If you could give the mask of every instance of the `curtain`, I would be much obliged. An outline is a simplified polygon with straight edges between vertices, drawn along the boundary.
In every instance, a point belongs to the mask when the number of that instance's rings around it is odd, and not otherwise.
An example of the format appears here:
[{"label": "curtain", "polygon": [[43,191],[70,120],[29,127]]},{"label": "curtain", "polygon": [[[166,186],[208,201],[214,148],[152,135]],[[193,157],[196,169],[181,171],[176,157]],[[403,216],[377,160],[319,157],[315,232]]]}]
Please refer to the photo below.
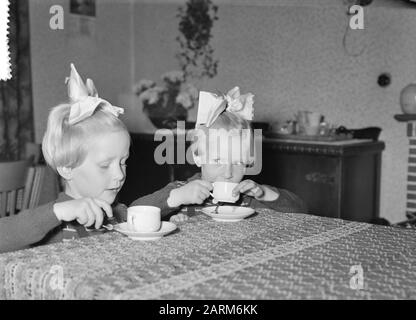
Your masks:
[{"label": "curtain", "polygon": [[33,113],[30,56],[30,37],[29,14],[29,7],[28,0],[10,0],[9,15],[9,43],[12,68],[12,79],[5,81],[0,81],[0,160],[5,161],[17,160],[25,157],[25,151],[26,143],[34,141],[34,132]]}]

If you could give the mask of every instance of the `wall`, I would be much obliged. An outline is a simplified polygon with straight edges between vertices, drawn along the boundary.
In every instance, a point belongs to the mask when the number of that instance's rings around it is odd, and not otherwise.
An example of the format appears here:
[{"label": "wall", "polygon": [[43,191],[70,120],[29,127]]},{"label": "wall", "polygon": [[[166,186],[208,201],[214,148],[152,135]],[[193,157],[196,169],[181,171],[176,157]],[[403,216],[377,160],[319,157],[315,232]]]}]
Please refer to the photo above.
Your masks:
[{"label": "wall", "polygon": [[[255,94],[255,116],[258,121],[273,121],[290,118],[297,110],[308,109],[323,112],[330,121],[350,127],[379,126],[383,128],[381,139],[387,143],[383,158],[381,197],[381,215],[393,222],[405,219],[407,141],[404,125],[395,121],[393,115],[400,112],[398,101],[400,90],[410,82],[416,82],[416,61],[412,58],[416,48],[416,11],[402,1],[378,0],[365,9],[365,30],[349,31],[346,38],[346,47],[351,54],[364,52],[356,57],[349,55],[342,45],[347,23],[345,0],[263,0],[259,1],[239,0],[214,0],[219,6],[219,21],[215,23],[213,43],[215,54],[220,60],[218,77],[197,83],[199,87],[208,90],[226,90],[238,84],[243,92],[250,91]],[[141,107],[130,93],[132,83],[144,77],[157,80],[163,72],[179,68],[173,54],[179,49],[174,37],[178,36],[176,11],[179,4],[183,4],[185,0],[126,0],[122,1],[108,0],[97,1],[96,35],[93,40],[72,34],[70,30],[69,0],[30,0],[33,92],[36,138],[40,143],[46,124],[47,113],[51,107],[66,99],[65,77],[69,74],[69,63],[74,62],[83,77],[87,76],[93,79],[102,97],[127,109],[128,115],[124,118],[132,128],[144,119],[137,114]],[[57,31],[49,29],[49,7],[57,4],[63,6],[65,11],[65,29]],[[377,86],[377,77],[382,72],[392,73],[392,84],[385,89]],[[195,108],[189,117],[195,120]]]},{"label": "wall", "polygon": [[[131,10],[132,4],[128,1],[97,1],[95,27],[95,36],[87,37],[75,32],[71,32],[74,21],[69,13],[69,0],[29,0],[30,10],[31,44],[34,113],[36,142],[40,142],[46,127],[46,120],[50,108],[67,99],[67,90],[63,80],[69,75],[71,62],[75,63],[76,68],[85,81],[87,77],[93,79],[101,97],[113,102],[117,101],[119,93],[130,90],[132,79],[131,73],[132,69],[131,23],[132,19]],[[49,8],[54,5],[61,5],[64,10],[64,30],[52,30],[49,26],[49,21],[52,16],[49,12]]]},{"label": "wall", "polygon": [[[322,112],[333,123],[352,128],[371,126],[380,126],[383,130],[380,138],[386,142],[386,149],[383,155],[381,198],[381,215],[393,222],[405,219],[407,141],[404,125],[395,121],[392,116],[401,111],[398,102],[400,90],[409,83],[416,81],[416,62],[413,57],[416,49],[416,9],[390,1],[379,1],[365,9],[365,30],[349,30],[345,39],[347,51],[342,44],[348,22],[347,9],[343,1],[278,1],[278,5],[269,1],[252,2],[248,1],[219,1],[219,20],[215,23],[213,43],[216,57],[221,59],[217,78],[198,84],[206,90],[226,90],[238,84],[244,92],[249,91],[255,94],[255,118],[260,121],[273,121],[290,118],[297,110],[306,109]],[[135,79],[148,78],[156,80],[166,71],[178,68],[174,55],[178,48],[175,38],[178,34],[176,12],[178,5],[184,1],[160,1],[152,2],[136,0],[134,10],[134,36]],[[392,76],[392,84],[385,88],[378,87],[377,78],[381,72],[389,72]],[[195,119],[195,109],[190,116]]]}]

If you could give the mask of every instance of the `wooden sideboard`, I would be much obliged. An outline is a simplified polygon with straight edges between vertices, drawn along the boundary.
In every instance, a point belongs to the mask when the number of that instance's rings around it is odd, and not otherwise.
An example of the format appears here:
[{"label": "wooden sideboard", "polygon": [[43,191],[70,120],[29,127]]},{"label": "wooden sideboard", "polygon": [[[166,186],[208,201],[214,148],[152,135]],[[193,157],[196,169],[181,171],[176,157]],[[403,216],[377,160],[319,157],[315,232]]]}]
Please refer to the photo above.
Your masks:
[{"label": "wooden sideboard", "polygon": [[382,152],[385,147],[384,142],[367,140],[354,140],[334,142],[311,142],[265,138],[263,142],[263,163],[262,172],[257,178],[257,182],[270,184],[280,188],[284,188],[294,192],[302,198],[308,206],[309,213],[324,216],[340,218],[349,220],[369,222],[379,216],[380,177]]},{"label": "wooden sideboard", "polygon": [[[341,218],[351,220],[368,222],[379,216],[380,173],[382,151],[385,147],[384,143],[379,141],[357,140],[334,142],[312,142],[292,141],[269,138],[264,138],[262,146],[262,172],[252,180],[290,190],[299,195],[308,205],[309,213],[324,216]],[[184,180],[198,172],[199,168],[193,165],[185,164],[160,165],[155,162],[154,155],[154,150],[162,142],[153,140],[153,134],[131,134],[132,142],[130,157],[127,162],[127,176],[125,184],[119,195],[119,200],[124,203],[129,204],[136,198],[153,192],[165,186],[168,182],[176,179]],[[175,157],[177,150],[175,142]],[[186,143],[186,149],[190,143]]]}]

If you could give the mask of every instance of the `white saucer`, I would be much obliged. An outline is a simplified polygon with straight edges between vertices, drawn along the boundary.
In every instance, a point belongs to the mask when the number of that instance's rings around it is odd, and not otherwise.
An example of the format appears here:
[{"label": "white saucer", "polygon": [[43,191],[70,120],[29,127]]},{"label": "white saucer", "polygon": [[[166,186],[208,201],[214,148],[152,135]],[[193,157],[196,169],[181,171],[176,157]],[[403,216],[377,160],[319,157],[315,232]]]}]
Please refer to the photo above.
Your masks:
[{"label": "white saucer", "polygon": [[155,232],[139,232],[135,231],[133,227],[126,222],[114,225],[114,230],[126,235],[133,240],[142,240],[146,241],[151,240],[155,240],[159,239],[175,230],[178,227],[174,223],[170,222],[162,221],[160,230]]},{"label": "white saucer", "polygon": [[213,198],[212,202],[215,204],[219,203],[217,202],[230,203],[235,203],[238,199],[237,197],[235,200],[225,199],[219,199]]},{"label": "white saucer", "polygon": [[224,222],[235,222],[240,221],[251,215],[255,213],[254,209],[248,207],[232,206],[218,206],[218,213],[215,213],[217,206],[211,206],[202,209],[202,212],[213,218],[214,220]]}]

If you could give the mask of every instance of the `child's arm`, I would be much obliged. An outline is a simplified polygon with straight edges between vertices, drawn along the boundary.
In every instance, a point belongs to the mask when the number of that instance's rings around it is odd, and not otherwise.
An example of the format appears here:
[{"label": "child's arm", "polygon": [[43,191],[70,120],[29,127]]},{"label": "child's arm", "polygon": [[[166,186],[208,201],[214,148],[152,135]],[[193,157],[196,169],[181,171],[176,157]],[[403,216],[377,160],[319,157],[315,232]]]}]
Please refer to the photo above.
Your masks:
[{"label": "child's arm", "polygon": [[51,202],[33,209],[23,210],[16,215],[0,218],[0,252],[12,251],[22,249],[41,240],[51,230],[60,225],[61,221],[56,216],[53,211],[54,202]]},{"label": "child's arm", "polygon": [[108,216],[112,218],[112,211],[110,206],[102,200],[97,199],[83,198],[84,199],[71,200],[59,202],[51,202],[33,209],[23,210],[16,215],[0,218],[0,252],[4,252],[22,249],[43,239],[49,231],[60,225],[62,221],[71,221],[76,220],[81,224],[88,226],[95,224],[96,229],[101,226],[103,219],[103,209]]},{"label": "child's arm", "polygon": [[160,207],[162,217],[164,217],[175,211],[178,211],[182,205],[191,204],[202,204],[209,195],[210,190],[212,190],[212,185],[208,182],[200,180],[194,180],[188,183],[178,182],[178,181],[170,183],[163,188],[149,195],[144,196],[132,202],[129,206],[140,205],[148,205]]},{"label": "child's arm", "polygon": [[252,200],[252,206],[257,207],[263,207],[270,208],[276,211],[282,212],[293,213],[308,213],[307,207],[304,201],[300,197],[293,193],[285,189],[278,189],[274,187],[270,186],[262,185],[270,190],[273,190],[279,194],[279,196],[276,200],[272,201],[266,201],[260,198],[260,199],[256,198]]},{"label": "child's arm", "polygon": [[159,207],[161,210],[161,216],[164,217],[175,211],[176,211],[180,208],[180,204],[176,207],[171,204],[171,206],[168,205],[167,200],[169,197],[171,191],[181,186],[181,182],[175,181],[168,184],[163,188],[154,192],[154,193],[141,197],[133,201],[129,206],[146,205]]},{"label": "child's arm", "polygon": [[94,225],[96,229],[100,228],[103,222],[104,218],[104,214],[111,218],[113,217],[112,209],[110,205],[105,201],[97,198],[82,198],[78,199],[70,200],[66,201],[58,202],[53,205],[53,210],[56,216],[59,220],[69,222],[75,220],[86,227],[90,227]]},{"label": "child's arm", "polygon": [[243,180],[233,191],[237,193],[239,192],[245,194],[245,200],[249,202],[249,206],[253,208],[269,208],[277,211],[284,212],[307,213],[307,207],[303,200],[295,194],[285,189],[279,189],[272,186],[258,184],[251,180]]}]

